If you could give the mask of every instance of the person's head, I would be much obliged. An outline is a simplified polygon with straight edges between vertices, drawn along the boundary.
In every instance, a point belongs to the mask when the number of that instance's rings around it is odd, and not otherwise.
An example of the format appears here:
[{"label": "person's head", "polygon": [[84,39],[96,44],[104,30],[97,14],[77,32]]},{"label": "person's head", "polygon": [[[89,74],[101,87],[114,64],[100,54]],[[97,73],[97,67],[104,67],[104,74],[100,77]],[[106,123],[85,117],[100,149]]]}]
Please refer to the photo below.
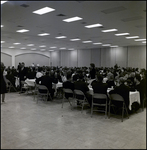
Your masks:
[{"label": "person's head", "polygon": [[97,78],[98,82],[102,82],[103,80],[103,76],[99,74],[97,74]]},{"label": "person's head", "polygon": [[136,83],[137,82],[140,82],[141,80],[141,76],[138,74],[136,74],[134,79]]},{"label": "person's head", "polygon": [[71,73],[69,71],[67,74],[67,80],[70,80],[71,78]]},{"label": "person's head", "polygon": [[94,68],[95,66],[94,62],[93,64],[92,62],[90,65],[91,68]]},{"label": "person's head", "polygon": [[24,61],[23,63],[22,61],[21,66],[24,67],[25,65]]},{"label": "person's head", "polygon": [[4,70],[5,67],[3,62],[1,62],[1,68],[3,68]]},{"label": "person's head", "polygon": [[122,77],[120,77],[119,80],[119,84],[124,84],[125,83],[125,79]]}]

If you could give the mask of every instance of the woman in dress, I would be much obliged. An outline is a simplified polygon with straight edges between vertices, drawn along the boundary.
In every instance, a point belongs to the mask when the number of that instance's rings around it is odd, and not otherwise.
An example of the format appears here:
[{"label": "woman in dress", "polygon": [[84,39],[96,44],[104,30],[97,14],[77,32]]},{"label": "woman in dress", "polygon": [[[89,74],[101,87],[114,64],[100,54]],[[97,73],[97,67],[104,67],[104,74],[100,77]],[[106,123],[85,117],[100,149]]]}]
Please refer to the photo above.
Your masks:
[{"label": "woman in dress", "polygon": [[5,68],[4,64],[1,62],[1,68],[0,66],[1,72],[1,88],[0,93],[2,96],[2,102],[5,102],[5,93],[7,93],[7,87],[6,89],[7,85],[6,79],[3,73]]}]

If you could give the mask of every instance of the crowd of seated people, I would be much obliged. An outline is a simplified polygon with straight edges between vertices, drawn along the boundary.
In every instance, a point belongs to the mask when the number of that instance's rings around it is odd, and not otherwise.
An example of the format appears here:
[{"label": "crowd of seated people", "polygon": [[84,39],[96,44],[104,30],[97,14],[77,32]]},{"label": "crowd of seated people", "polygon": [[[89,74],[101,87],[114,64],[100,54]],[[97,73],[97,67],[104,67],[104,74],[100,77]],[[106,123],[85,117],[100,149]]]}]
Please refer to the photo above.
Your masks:
[{"label": "crowd of seated people", "polygon": [[[90,67],[73,67],[43,66],[32,65],[26,67],[24,63],[22,62],[15,68],[14,66],[5,68],[6,76],[15,87],[16,87],[15,82],[16,78],[21,78],[21,80],[30,79],[36,79],[37,84],[39,82],[43,76],[50,76],[53,80],[54,78],[58,79],[54,82],[60,82],[64,83],[69,81],[73,83],[75,88],[79,89],[81,87],[86,96],[89,101],[90,105],[91,103],[91,97],[87,94],[89,82],[89,80],[95,80],[95,82],[100,82],[96,84],[99,85],[103,83],[107,84],[108,88],[114,88],[120,85],[121,80],[123,77],[123,84],[129,87],[129,91],[133,91],[137,90],[140,92],[141,106],[142,104],[142,99],[146,98],[146,69],[142,69],[127,67],[118,67],[120,66],[116,65],[113,67],[97,67],[92,63],[91,62]],[[93,84],[93,88],[95,92],[97,90],[96,89]],[[25,68],[25,69],[24,73],[22,70]]]}]

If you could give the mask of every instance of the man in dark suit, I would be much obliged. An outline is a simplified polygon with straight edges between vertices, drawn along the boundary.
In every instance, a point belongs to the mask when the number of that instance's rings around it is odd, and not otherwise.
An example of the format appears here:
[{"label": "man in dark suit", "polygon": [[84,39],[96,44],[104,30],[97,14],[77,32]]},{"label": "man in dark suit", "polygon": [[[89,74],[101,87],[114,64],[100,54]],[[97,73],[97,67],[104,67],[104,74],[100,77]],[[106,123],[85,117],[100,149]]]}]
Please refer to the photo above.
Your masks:
[{"label": "man in dark suit", "polygon": [[[52,98],[53,100],[54,93],[55,91],[52,87],[52,83],[58,83],[58,79],[56,78],[52,78],[54,77],[49,76],[49,72],[46,72],[46,75],[45,75],[40,78],[39,77],[39,81],[41,81],[41,85],[45,85],[47,87]],[[39,91],[43,93],[43,92],[47,92],[45,91]]]},{"label": "man in dark suit", "polygon": [[21,81],[25,81],[27,74],[27,68],[25,67],[25,63],[23,62],[22,61],[21,66],[19,69],[19,74],[18,72],[19,78],[20,89],[21,91],[22,84],[21,86]]},{"label": "man in dark suit", "polygon": [[[129,94],[130,88],[124,84],[125,81],[123,77],[120,77],[119,82],[120,85],[115,87],[116,88],[108,93],[111,94],[116,93],[120,95],[124,98],[124,100],[128,111],[129,109]],[[119,103],[115,104],[119,107],[123,105]]]},{"label": "man in dark suit", "polygon": [[91,84],[93,89],[93,92],[96,93],[107,94],[107,90],[108,86],[107,83],[103,83],[103,81],[102,83],[103,79],[102,75],[99,75],[98,73],[97,77],[97,81],[96,81]]},{"label": "man in dark suit", "polygon": [[[67,89],[71,89],[73,92],[74,88],[74,83],[71,82],[71,73],[69,73],[71,72],[67,73],[67,81],[63,82],[63,88]],[[73,95],[66,93],[65,92],[65,96],[68,100],[69,96],[73,96]]]},{"label": "man in dark suit", "polygon": [[[79,74],[78,79],[74,84],[74,88],[78,90],[81,90],[85,95],[91,107],[92,96],[88,93],[89,89],[86,83],[86,82],[83,81],[83,75],[81,74]],[[77,98],[81,99],[83,97],[80,96]],[[77,102],[77,104],[78,104],[78,103]]]}]

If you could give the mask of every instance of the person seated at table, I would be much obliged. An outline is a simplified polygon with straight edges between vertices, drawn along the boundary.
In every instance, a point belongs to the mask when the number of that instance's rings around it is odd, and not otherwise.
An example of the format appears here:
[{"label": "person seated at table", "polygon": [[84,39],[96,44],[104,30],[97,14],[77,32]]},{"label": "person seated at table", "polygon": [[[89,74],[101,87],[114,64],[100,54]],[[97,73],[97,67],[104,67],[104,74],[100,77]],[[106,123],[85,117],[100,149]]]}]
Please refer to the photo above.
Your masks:
[{"label": "person seated at table", "polygon": [[[63,82],[63,88],[67,89],[71,89],[73,92],[74,88],[74,83],[71,82],[71,73],[69,73],[71,72],[67,73],[67,81]],[[65,96],[68,100],[69,96],[73,96],[73,95],[66,93],[65,92]]]},{"label": "person seated at table", "polygon": [[[78,90],[81,90],[83,92],[87,99],[91,107],[92,97],[88,92],[89,90],[87,83],[86,85],[86,82],[83,81],[83,75],[81,74],[80,73],[76,82],[74,82],[74,88]],[[82,96],[78,96],[79,99],[83,99],[83,97]],[[77,104],[78,105],[79,105],[78,101]]]},{"label": "person seated at table", "polygon": [[[56,78],[52,78],[54,77],[49,76],[49,72],[47,70],[46,75],[41,76],[43,77],[37,78],[39,79],[37,80],[42,82],[39,84],[44,85],[47,87],[52,98],[53,100],[55,89],[52,88],[52,83],[58,83],[58,79]],[[43,93],[47,91],[41,90],[39,91]]]},{"label": "person seated at table", "polygon": [[107,74],[109,75],[107,76],[108,80],[105,82],[107,83],[109,88],[116,86],[115,85],[114,80],[114,76],[111,72]]},{"label": "person seated at table", "polygon": [[[127,108],[128,112],[130,112],[129,107],[129,96],[130,88],[124,84],[125,81],[123,77],[120,77],[119,80],[119,86],[116,86],[113,91],[112,89],[109,93],[110,94],[115,94],[115,93],[120,95],[124,98],[125,104]],[[122,107],[122,103],[116,102],[114,102],[115,105],[119,107]]]},{"label": "person seated at table", "polygon": [[93,92],[96,93],[106,94],[107,96],[107,92],[108,84],[106,83],[101,82],[103,81],[103,76],[99,74],[97,74],[97,76],[96,81],[92,83]]},{"label": "person seated at table", "polygon": [[63,83],[64,82],[67,80],[67,79],[65,75],[65,72],[61,71],[60,75]]},{"label": "person seated at table", "polygon": [[144,97],[145,99],[146,86],[146,82],[143,82],[146,80],[141,80],[141,76],[138,74],[136,74],[134,80],[136,84],[135,87],[136,90],[139,91],[140,95],[140,105],[141,109],[143,107]]},{"label": "person seated at table", "polygon": [[40,79],[43,75],[42,71],[41,73],[42,69],[41,67],[38,67],[38,70],[36,74],[36,83],[39,84],[39,81]]}]

